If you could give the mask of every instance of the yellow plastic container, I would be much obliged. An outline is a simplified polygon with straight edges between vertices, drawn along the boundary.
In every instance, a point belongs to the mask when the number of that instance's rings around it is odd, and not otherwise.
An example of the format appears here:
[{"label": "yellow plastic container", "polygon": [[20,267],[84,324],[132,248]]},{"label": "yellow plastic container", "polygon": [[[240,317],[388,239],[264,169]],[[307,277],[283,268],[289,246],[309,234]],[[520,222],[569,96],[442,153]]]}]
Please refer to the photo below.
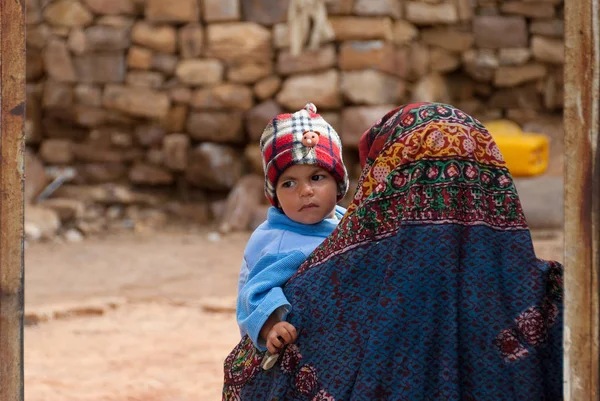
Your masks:
[{"label": "yellow plastic container", "polygon": [[549,150],[549,143],[548,139],[545,135],[538,133],[523,132],[517,124],[511,121],[505,120],[495,120],[484,124],[493,137],[507,164],[507,166],[513,177],[529,177],[539,175],[545,172],[548,166]]}]

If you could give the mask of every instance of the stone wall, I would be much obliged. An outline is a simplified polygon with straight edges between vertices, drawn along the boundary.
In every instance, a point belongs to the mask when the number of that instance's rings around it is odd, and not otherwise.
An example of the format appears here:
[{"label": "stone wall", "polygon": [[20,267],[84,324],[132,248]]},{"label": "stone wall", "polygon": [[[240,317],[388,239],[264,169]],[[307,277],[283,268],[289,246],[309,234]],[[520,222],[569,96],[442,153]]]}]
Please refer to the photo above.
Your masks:
[{"label": "stone wall", "polygon": [[335,40],[296,57],[290,55],[286,0],[27,0],[27,146],[48,166],[73,165],[78,173],[72,184],[85,186],[114,183],[187,197],[194,194],[216,198],[224,196],[242,176],[252,169],[259,171],[256,142],[268,120],[282,110],[295,111],[311,100],[341,134],[351,175],[356,176],[356,144],[364,129],[395,105],[414,100],[437,100],[451,103],[481,119],[507,117],[522,123],[545,115],[561,113],[563,86],[563,0],[333,0],[328,3],[329,18],[335,32]]}]

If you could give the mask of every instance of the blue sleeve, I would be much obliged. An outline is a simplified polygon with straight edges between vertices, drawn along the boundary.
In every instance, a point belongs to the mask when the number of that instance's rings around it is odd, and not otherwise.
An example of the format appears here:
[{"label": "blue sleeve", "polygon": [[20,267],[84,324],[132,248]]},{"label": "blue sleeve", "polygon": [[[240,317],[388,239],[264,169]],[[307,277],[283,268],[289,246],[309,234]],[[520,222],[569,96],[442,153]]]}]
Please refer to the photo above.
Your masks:
[{"label": "blue sleeve", "polygon": [[238,279],[238,297],[241,290],[247,282],[249,274],[249,268],[246,259],[244,258],[242,262]]},{"label": "blue sleeve", "polygon": [[264,351],[266,347],[265,342],[259,339],[260,330],[270,315],[281,307],[283,320],[292,307],[283,293],[282,286],[289,280],[306,258],[301,251],[293,251],[287,254],[273,255],[266,255],[260,258],[249,272],[246,283],[241,288],[238,295],[236,318],[241,331],[248,334],[257,348]]}]

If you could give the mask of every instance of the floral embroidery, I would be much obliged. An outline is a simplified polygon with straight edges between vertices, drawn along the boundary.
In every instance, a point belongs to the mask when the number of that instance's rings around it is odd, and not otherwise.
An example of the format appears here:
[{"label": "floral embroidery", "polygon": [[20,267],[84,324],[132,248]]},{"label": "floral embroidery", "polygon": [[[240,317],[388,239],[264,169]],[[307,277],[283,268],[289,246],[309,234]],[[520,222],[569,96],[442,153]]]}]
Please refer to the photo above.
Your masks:
[{"label": "floral embroidery", "polygon": [[518,316],[516,319],[517,331],[527,343],[534,346],[539,344],[544,341],[547,335],[547,328],[542,313],[539,308],[534,306],[529,308]]},{"label": "floral embroidery", "polygon": [[302,357],[296,344],[290,344],[286,349],[282,357],[281,362],[281,369],[286,373],[290,374],[296,369],[302,358]]},{"label": "floral embroidery", "polygon": [[307,395],[313,392],[317,384],[317,378],[316,369],[312,365],[308,364],[303,366],[302,366],[296,374],[295,379],[295,385],[298,391],[302,394]]},{"label": "floral embroidery", "polygon": [[324,390],[320,390],[313,398],[312,401],[335,401],[335,398],[328,393]]},{"label": "floral embroidery", "polygon": [[528,351],[524,347],[519,341],[516,332],[512,329],[505,329],[499,334],[493,342],[496,345],[506,361],[509,362],[515,361],[528,355]]}]

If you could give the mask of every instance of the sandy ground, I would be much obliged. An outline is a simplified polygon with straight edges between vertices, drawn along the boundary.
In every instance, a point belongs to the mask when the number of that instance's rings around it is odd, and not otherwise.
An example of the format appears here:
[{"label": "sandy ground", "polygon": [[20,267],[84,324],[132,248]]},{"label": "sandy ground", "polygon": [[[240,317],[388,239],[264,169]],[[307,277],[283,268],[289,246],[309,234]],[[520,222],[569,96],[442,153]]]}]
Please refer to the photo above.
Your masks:
[{"label": "sandy ground", "polygon": [[[219,400],[222,382],[222,361],[239,339],[233,313],[236,284],[242,253],[248,234],[234,234],[218,241],[211,241],[207,231],[193,233],[173,232],[116,235],[75,244],[33,244],[26,249],[25,400],[30,401],[176,401]],[[560,232],[537,232],[533,234],[538,257],[562,260],[563,237]]]}]

